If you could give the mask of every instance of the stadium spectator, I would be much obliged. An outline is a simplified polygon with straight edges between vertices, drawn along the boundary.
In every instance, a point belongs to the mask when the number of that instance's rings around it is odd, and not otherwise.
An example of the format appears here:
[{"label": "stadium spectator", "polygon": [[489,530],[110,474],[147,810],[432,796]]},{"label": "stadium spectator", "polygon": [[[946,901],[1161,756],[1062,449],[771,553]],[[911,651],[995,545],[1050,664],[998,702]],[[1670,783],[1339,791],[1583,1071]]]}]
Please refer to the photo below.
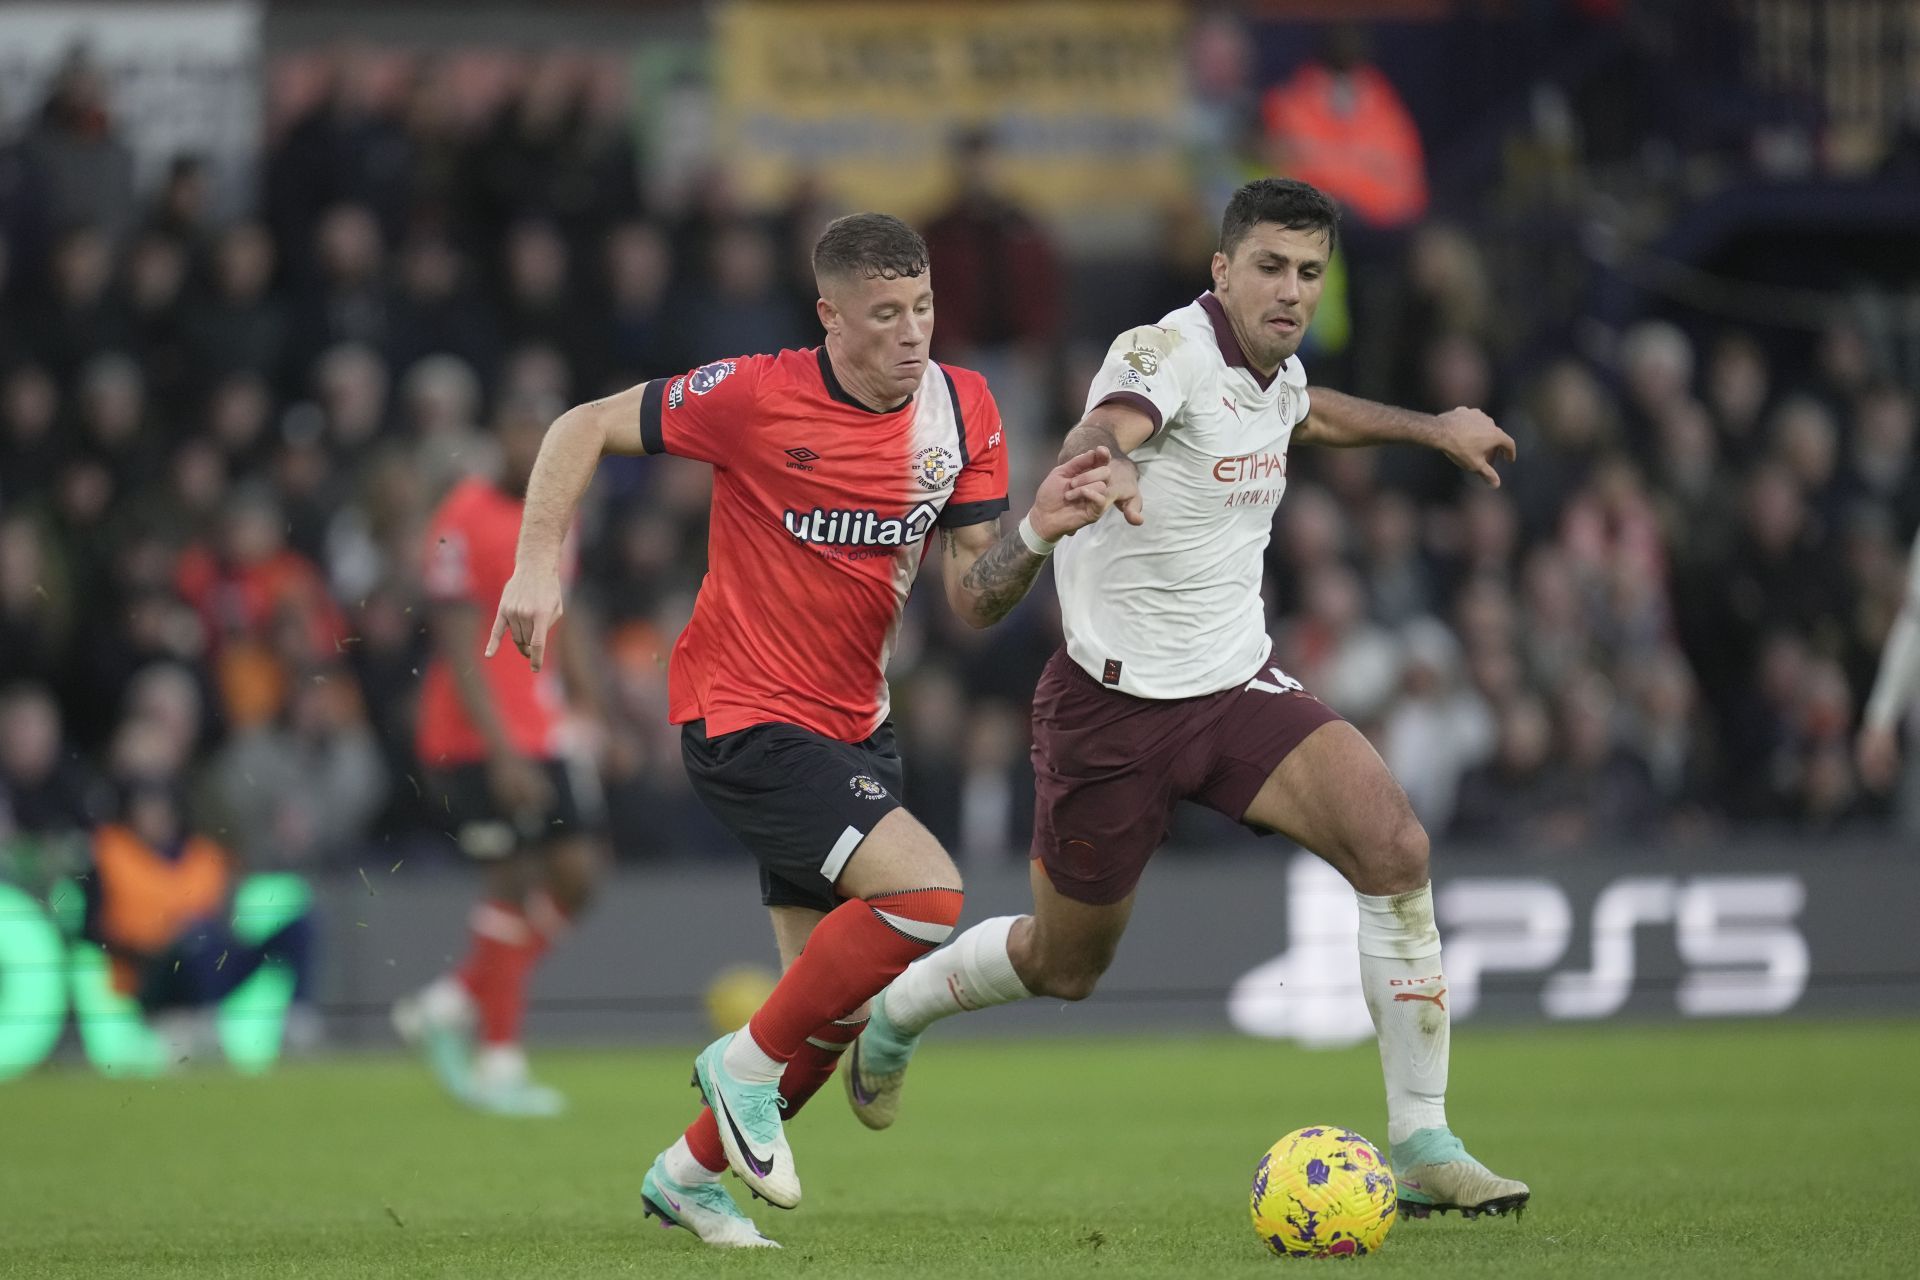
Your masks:
[{"label": "stadium spectator", "polygon": [[43,361],[58,380],[67,381],[94,353],[123,348],[127,339],[127,319],[123,305],[112,289],[114,253],[110,238],[93,224],[82,224],[64,232],[54,249],[51,266],[51,296],[26,328],[22,341]]},{"label": "stadium spectator", "polygon": [[765,230],[745,222],[736,222],[719,229],[713,236],[705,275],[712,285],[688,303],[680,322],[692,359],[706,361],[750,351],[774,351],[806,345],[818,322],[804,330],[796,320],[797,308],[785,292],[773,241]]},{"label": "stadium spectator", "polygon": [[300,672],[291,680],[284,712],[275,720],[245,729],[224,748],[212,766],[225,828],[232,846],[253,866],[312,867],[356,851],[383,804],[389,783],[375,735],[366,723],[361,696],[350,674],[338,665]]},{"label": "stadium spectator", "polygon": [[1551,770],[1552,724],[1543,702],[1529,693],[1514,699],[1500,712],[1497,749],[1493,759],[1466,772],[1459,785],[1451,835],[1459,840],[1485,844],[1501,844],[1539,852],[1555,790]]},{"label": "stadium spectator", "polygon": [[178,776],[165,770],[164,752],[155,752],[136,723],[117,749],[115,820],[102,823],[92,833],[89,864],[81,880],[85,893],[84,935],[107,951],[113,990],[137,1001],[144,1013],[154,1017],[168,1046],[168,1066],[184,1061],[208,1039],[207,1013],[269,962],[285,966],[293,980],[285,1034],[288,1045],[307,1049],[319,1038],[319,1018],[312,1004],[313,924],[304,911],[259,941],[242,938],[231,923],[231,900],[237,877],[237,864],[224,847],[193,827]]},{"label": "stadium spectator", "polygon": [[947,205],[926,220],[924,231],[931,258],[942,266],[935,358],[980,370],[989,378],[1011,430],[1019,432],[1036,423],[1063,315],[1058,253],[1047,231],[1035,217],[1006,194],[998,169],[1003,155],[993,134],[976,128],[956,135],[951,151],[953,193]]},{"label": "stadium spectator", "polygon": [[370,209],[360,204],[339,204],[326,211],[315,226],[315,254],[292,312],[289,353],[295,369],[305,371],[310,361],[335,344],[356,343],[380,350],[392,334],[392,298],[384,277],[384,242],[380,226]]},{"label": "stadium spectator", "polygon": [[345,48],[326,67],[327,84],[311,109],[291,124],[265,156],[262,204],[276,241],[284,247],[303,247],[312,241],[317,221],[330,217],[335,206],[352,205],[363,209],[390,238],[404,227],[411,181],[409,141],[392,112],[383,83],[384,62],[364,49]]},{"label": "stadium spectator", "polygon": [[585,305],[572,277],[569,246],[552,223],[529,219],[511,227],[504,246],[504,275],[499,307],[503,337],[510,347],[546,346],[566,356],[575,383],[593,386],[603,366],[603,331],[596,315]]},{"label": "stadium spectator", "polygon": [[97,776],[65,743],[59,707],[48,688],[37,684],[22,684],[0,689],[0,789],[14,829],[29,833],[57,833],[89,829],[102,814],[106,803]]},{"label": "stadium spectator", "polygon": [[0,502],[17,503],[43,499],[50,487],[65,446],[54,430],[60,405],[59,389],[43,365],[23,362],[6,373],[0,383]]},{"label": "stadium spectator", "polygon": [[420,232],[401,250],[392,334],[387,350],[394,374],[404,380],[419,362],[438,355],[460,359],[476,371],[490,372],[498,357],[501,340],[493,310],[473,280],[470,266],[451,240],[437,232]]},{"label": "stadium spectator", "polygon": [[289,372],[291,323],[284,301],[269,292],[277,261],[276,245],[264,225],[246,221],[224,229],[214,244],[211,289],[197,300],[190,326],[192,360],[202,381],[243,373],[279,382]]},{"label": "stadium spectator", "polygon": [[669,292],[674,270],[670,242],[657,226],[642,222],[627,222],[610,230],[606,244],[608,380],[626,386],[694,362],[696,358],[687,353],[679,319],[669,306]]},{"label": "stadium spectator", "polygon": [[1428,199],[1424,154],[1416,124],[1388,78],[1370,60],[1365,33],[1355,26],[1331,27],[1317,57],[1298,68],[1290,78],[1268,90],[1262,105],[1270,170],[1300,179],[1330,194],[1362,227],[1389,230],[1407,227],[1425,212]]},{"label": "stadium spectator", "polygon": [[1459,644],[1444,624],[1432,618],[1416,618],[1402,629],[1401,693],[1385,717],[1380,736],[1383,757],[1402,786],[1420,821],[1431,830],[1446,831],[1451,826],[1462,780],[1467,772],[1482,764],[1496,748],[1495,716],[1484,698],[1465,681]]},{"label": "stadium spectator", "polygon": [[116,242],[128,229],[136,210],[133,155],[116,131],[103,72],[84,48],[76,48],[54,76],[36,123],[24,139],[22,149],[30,180],[47,225],[57,228],[85,225],[98,228],[110,242]]},{"label": "stadium spectator", "polygon": [[0,635],[6,638],[0,649],[0,688],[29,680],[50,687],[62,673],[73,623],[71,603],[48,563],[47,547],[38,523],[30,515],[0,515]]}]

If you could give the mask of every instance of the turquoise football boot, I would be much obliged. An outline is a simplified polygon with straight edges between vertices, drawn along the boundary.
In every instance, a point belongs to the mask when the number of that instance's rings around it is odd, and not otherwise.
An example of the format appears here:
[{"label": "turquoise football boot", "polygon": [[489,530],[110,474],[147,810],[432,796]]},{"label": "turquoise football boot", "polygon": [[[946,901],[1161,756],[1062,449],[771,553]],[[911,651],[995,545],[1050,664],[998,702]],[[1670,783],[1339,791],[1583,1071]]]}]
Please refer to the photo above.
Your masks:
[{"label": "turquoise football boot", "polygon": [[1467,1153],[1459,1139],[1446,1127],[1421,1128],[1404,1141],[1391,1145],[1391,1159],[1398,1188],[1398,1213],[1405,1218],[1425,1218],[1434,1213],[1460,1212],[1464,1218],[1474,1218],[1483,1214],[1500,1215],[1525,1211],[1531,1191],[1525,1183],[1498,1176]]}]

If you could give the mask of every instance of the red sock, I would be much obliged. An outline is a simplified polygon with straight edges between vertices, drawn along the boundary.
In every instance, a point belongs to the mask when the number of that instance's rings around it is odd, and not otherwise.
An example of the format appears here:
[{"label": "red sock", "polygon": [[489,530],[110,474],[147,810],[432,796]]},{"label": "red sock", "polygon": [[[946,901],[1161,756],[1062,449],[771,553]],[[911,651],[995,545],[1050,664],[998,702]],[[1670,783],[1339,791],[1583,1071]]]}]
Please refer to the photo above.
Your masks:
[{"label": "red sock", "polygon": [[[837,1021],[817,1030],[789,1062],[780,1082],[783,1120],[791,1119],[830,1078],[845,1050],[866,1026],[867,1018]],[[709,1108],[704,1108],[684,1135],[691,1153],[709,1171],[719,1173],[727,1169],[727,1161],[714,1114]]]},{"label": "red sock", "polygon": [[947,939],[957,921],[965,896],[957,889],[927,888],[845,901],[815,927],[802,951],[748,1025],[755,1042],[771,1057],[790,1063],[817,1030],[850,1015],[915,960]]},{"label": "red sock", "polygon": [[485,1046],[518,1043],[526,1009],[526,991],[531,972],[566,925],[566,917],[547,894],[538,891],[524,909],[515,904],[487,900],[476,905],[471,918],[472,948],[457,975],[476,1001],[480,1016],[480,1040]]},{"label": "red sock", "polygon": [[719,1135],[716,1118],[710,1108],[703,1107],[698,1117],[686,1130],[684,1136],[690,1150],[696,1160],[710,1172],[719,1173],[727,1169],[728,1163],[724,1148]]},{"label": "red sock", "polygon": [[780,1083],[783,1120],[791,1119],[830,1078],[843,1054],[865,1027],[868,1019],[840,1020],[817,1029],[788,1063]]}]

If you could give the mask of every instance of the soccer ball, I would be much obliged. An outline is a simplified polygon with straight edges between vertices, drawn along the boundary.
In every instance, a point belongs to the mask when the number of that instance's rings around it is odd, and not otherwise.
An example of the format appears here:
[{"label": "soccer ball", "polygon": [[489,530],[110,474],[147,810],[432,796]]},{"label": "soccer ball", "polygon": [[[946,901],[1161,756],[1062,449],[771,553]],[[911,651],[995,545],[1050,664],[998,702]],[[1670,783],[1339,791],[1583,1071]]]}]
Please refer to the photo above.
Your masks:
[{"label": "soccer ball", "polygon": [[1312,1126],[1295,1131],[1277,1142],[1260,1160],[1252,1182],[1251,1215],[1255,1231],[1275,1254],[1284,1257],[1331,1257],[1367,1255],[1380,1247],[1394,1221],[1397,1209],[1397,1186],[1387,1160],[1360,1134],[1338,1126]]}]

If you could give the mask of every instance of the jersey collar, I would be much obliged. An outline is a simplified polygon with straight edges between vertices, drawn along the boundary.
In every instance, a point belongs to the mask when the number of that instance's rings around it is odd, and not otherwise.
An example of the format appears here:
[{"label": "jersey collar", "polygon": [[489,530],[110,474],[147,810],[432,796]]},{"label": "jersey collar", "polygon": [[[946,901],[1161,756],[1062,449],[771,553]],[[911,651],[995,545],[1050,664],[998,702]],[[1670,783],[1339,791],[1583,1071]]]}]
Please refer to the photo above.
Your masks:
[{"label": "jersey collar", "polygon": [[1202,293],[1197,300],[1210,319],[1217,343],[1226,365],[1246,369],[1263,391],[1269,389],[1279,372],[1267,376],[1251,366],[1225,312],[1222,304],[1210,290]]},{"label": "jersey collar", "polygon": [[860,401],[845,390],[839,382],[831,365],[826,346],[822,344],[816,351],[820,372],[826,389],[831,399],[876,416],[884,416],[896,413],[913,401],[910,395],[894,406],[884,409],[875,409]]}]

